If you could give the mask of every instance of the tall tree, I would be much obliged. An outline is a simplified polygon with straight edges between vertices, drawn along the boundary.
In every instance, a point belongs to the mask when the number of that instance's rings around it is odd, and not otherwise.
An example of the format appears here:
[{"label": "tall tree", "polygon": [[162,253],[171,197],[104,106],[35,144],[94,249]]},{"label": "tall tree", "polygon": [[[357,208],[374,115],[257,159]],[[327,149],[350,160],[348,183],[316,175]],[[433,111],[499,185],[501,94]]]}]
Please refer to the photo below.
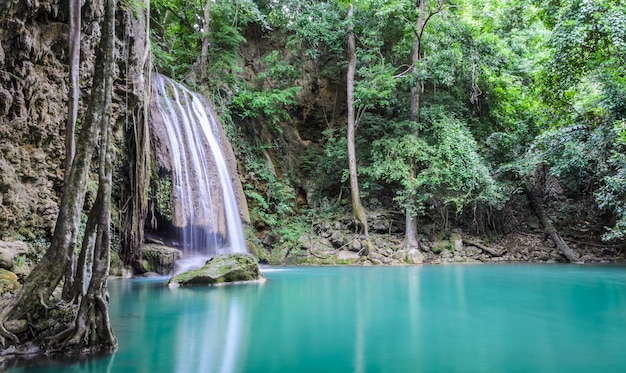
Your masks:
[{"label": "tall tree", "polygon": [[[411,72],[416,73],[419,68],[420,62],[422,58],[422,41],[425,29],[432,17],[441,12],[444,8],[444,0],[419,0],[418,5],[418,11],[416,23],[414,29],[414,43],[411,58]],[[422,96],[424,92],[424,83],[421,79],[417,79],[415,86],[411,88],[410,99],[410,103],[409,120],[419,123],[421,119],[420,114]],[[405,245],[408,250],[419,250],[419,243],[417,235],[417,220],[408,206],[406,212],[406,222]],[[411,179],[415,179],[418,171],[415,165],[411,174]],[[418,137],[419,133],[415,131],[414,136]]]},{"label": "tall tree", "polygon": [[210,32],[211,17],[210,13],[212,0],[207,0],[204,6],[203,11],[203,20],[202,33],[201,52],[199,56],[199,82],[201,82],[205,79],[208,59],[209,46],[210,42]]},{"label": "tall tree", "polygon": [[[27,316],[31,318],[46,314],[48,309],[59,305],[59,300],[51,296],[58,286],[69,263],[70,254],[75,248],[85,197],[92,157],[99,145],[99,189],[93,215],[97,217],[97,230],[92,260],[84,259],[85,268],[78,268],[77,273],[92,273],[89,277],[75,283],[88,283],[87,290],[77,292],[85,296],[69,297],[61,300],[62,307],[79,307],[74,324],[48,341],[45,348],[54,351],[73,349],[86,354],[116,349],[117,343],[111,329],[108,317],[108,296],[106,286],[108,274],[110,247],[110,196],[111,188],[110,113],[113,87],[115,35],[115,0],[105,0],[105,12],[100,43],[96,50],[95,66],[90,100],[83,126],[80,132],[75,153],[63,194],[54,234],[49,248],[44,256],[28,277],[15,299],[0,312],[0,341],[4,345],[6,337],[15,345],[31,341],[42,344],[41,336],[27,331],[21,331],[22,340],[6,328],[7,321],[20,319]],[[84,240],[93,240],[92,235],[87,235]]]},{"label": "tall tree", "polygon": [[352,201],[353,215],[356,223],[362,227],[367,237],[369,229],[366,213],[360,199],[355,146],[355,134],[356,120],[355,116],[354,84],[357,60],[356,55],[356,41],[353,22],[354,20],[354,8],[351,0],[348,4],[347,18],[348,26],[347,34],[348,38],[348,54],[349,58],[347,74],[347,107],[348,111],[347,126],[347,141],[349,168],[350,186]]}]

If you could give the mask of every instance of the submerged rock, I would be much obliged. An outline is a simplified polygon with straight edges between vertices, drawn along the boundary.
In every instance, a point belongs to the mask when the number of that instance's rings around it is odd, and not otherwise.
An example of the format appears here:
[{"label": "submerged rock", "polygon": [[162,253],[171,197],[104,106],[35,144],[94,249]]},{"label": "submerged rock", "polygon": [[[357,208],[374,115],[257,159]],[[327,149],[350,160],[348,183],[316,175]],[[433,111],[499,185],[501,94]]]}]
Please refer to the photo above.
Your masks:
[{"label": "submerged rock", "polygon": [[234,253],[214,257],[208,260],[202,268],[181,273],[172,277],[168,283],[169,287],[170,286],[214,285],[231,282],[245,282],[261,280],[264,278],[259,268],[256,257],[251,254],[245,253]]}]

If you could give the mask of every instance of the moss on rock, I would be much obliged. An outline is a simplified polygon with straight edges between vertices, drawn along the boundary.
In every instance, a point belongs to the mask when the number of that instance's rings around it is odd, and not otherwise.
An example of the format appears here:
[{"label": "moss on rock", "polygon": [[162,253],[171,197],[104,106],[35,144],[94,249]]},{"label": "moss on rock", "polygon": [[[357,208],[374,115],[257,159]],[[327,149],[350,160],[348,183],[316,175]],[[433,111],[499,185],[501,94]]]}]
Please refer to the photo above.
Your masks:
[{"label": "moss on rock", "polygon": [[168,284],[172,286],[215,285],[222,283],[256,281],[264,278],[259,268],[256,257],[251,254],[234,253],[214,257],[208,260],[202,268],[181,273],[171,278]]}]

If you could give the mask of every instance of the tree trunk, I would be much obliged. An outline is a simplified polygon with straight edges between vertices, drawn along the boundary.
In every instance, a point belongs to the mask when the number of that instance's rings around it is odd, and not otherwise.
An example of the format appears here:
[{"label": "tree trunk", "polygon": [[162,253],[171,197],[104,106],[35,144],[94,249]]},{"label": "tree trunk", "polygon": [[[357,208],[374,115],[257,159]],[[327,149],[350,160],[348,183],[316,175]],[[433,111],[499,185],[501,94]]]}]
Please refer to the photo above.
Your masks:
[{"label": "tree trunk", "polygon": [[[347,98],[348,116],[347,139],[349,166],[350,186],[354,218],[357,225],[362,227],[366,236],[369,230],[366,213],[360,199],[356,158],[355,143],[355,131],[356,123],[354,101],[354,83],[356,67],[356,45],[355,36],[353,32],[353,25],[349,23],[348,30],[348,47],[349,61],[347,75]],[[353,6],[351,2],[348,6],[347,18],[350,23],[353,18]]]},{"label": "tree trunk", "polygon": [[[107,0],[106,5],[106,14],[101,41],[96,51],[96,62],[90,99],[86,117],[77,144],[76,152],[64,190],[54,233],[50,247],[40,262],[32,271],[14,300],[4,308],[0,314],[0,342],[4,343],[4,337],[8,337],[16,344],[20,343],[17,336],[7,331],[3,324],[7,321],[20,318],[28,314],[35,314],[41,307],[46,308],[52,292],[56,289],[67,268],[71,251],[75,250],[77,233],[79,228],[91,161],[104,121],[108,121],[108,113],[111,107],[112,83],[114,72],[114,23],[115,5],[114,0]],[[100,294],[94,297],[100,310],[106,310],[106,304],[101,303],[107,299]],[[99,252],[100,258],[105,258],[110,254],[107,249],[106,253]],[[100,281],[106,281],[106,276],[99,275]],[[108,199],[101,201],[110,205],[110,194]],[[108,240],[108,233],[103,233],[103,239]],[[108,323],[108,316],[99,316]],[[108,150],[108,145],[103,143],[104,151]],[[108,137],[108,132],[102,134],[103,138]],[[91,339],[89,343],[100,343]],[[111,343],[101,348],[107,349]],[[99,287],[106,289],[106,284]],[[54,349],[53,345],[47,348]],[[108,247],[105,243],[103,249]]]},{"label": "tree trunk", "polygon": [[[79,91],[80,46],[81,26],[81,0],[70,0],[69,5],[69,23],[70,27],[69,34],[69,74],[70,96],[68,102],[68,115],[66,124],[65,143],[66,147],[65,151],[66,157],[65,162],[64,183],[68,182],[70,170],[75,153],[75,145],[74,141],[75,133],[75,127],[78,115]],[[76,268],[76,258],[75,251],[71,250],[70,253],[69,263],[66,270],[64,287],[63,292],[65,296],[73,286],[73,279]]]},{"label": "tree trunk", "polygon": [[[101,124],[101,137],[99,161],[99,185],[96,203],[90,216],[96,217],[96,232],[92,257],[88,252],[82,262],[85,268],[80,268],[84,283],[89,283],[86,293],[82,296],[72,338],[67,342],[68,346],[79,347],[82,351],[95,352],[113,351],[117,346],[117,341],[111,327],[108,312],[108,297],[107,284],[110,262],[110,213],[112,182],[112,167],[110,118],[107,114]],[[112,62],[111,71],[105,71],[106,75],[105,86],[107,100],[105,104],[106,112],[110,110],[113,78]],[[114,0],[108,0],[105,22],[110,25],[104,30],[114,30]],[[107,46],[107,54],[111,52],[111,63],[114,43]],[[114,42],[113,33],[111,31],[110,39]],[[85,240],[92,239],[85,234]],[[77,290],[83,293],[84,287]],[[86,267],[90,264],[91,271]]]},{"label": "tree trunk", "polygon": [[[425,27],[424,0],[419,0],[418,7],[418,19],[417,19],[414,43],[411,59],[412,67],[412,71],[416,70],[421,57],[421,36]],[[417,217],[411,213],[411,208],[407,206],[406,211],[406,219],[405,239],[404,243],[406,248],[410,250],[419,249],[419,244],[417,230]],[[420,122],[421,96],[423,92],[423,82],[417,82],[416,86],[412,87],[410,93],[410,101],[409,120],[419,124]],[[414,178],[418,171],[414,165],[411,177]],[[419,137],[419,131],[415,130],[413,134],[415,137]]]},{"label": "tree trunk", "polygon": [[[416,23],[414,44],[411,59],[411,71],[415,72],[421,60],[421,42],[424,31],[431,17],[443,10],[443,0],[435,0],[435,6],[433,6],[433,0],[419,0],[418,5],[418,17]],[[421,103],[424,90],[424,81],[418,81],[415,86],[411,88],[410,95],[410,101],[409,120],[419,124],[421,121]],[[406,207],[406,214],[405,246],[410,250],[415,250],[419,249],[419,243],[417,233],[417,217],[410,213],[410,208]],[[415,178],[418,172],[415,164],[412,170],[411,178]],[[419,131],[416,129],[413,135],[419,138]],[[429,2],[428,11],[426,9],[426,2]]]},{"label": "tree trunk", "polygon": [[541,221],[544,231],[553,241],[556,245],[557,249],[571,262],[580,262],[580,259],[558,233],[548,218],[543,208],[543,205],[539,196],[527,185],[526,193],[532,208],[540,221]]},{"label": "tree trunk", "polygon": [[66,153],[65,166],[64,181],[68,182],[69,173],[75,153],[75,146],[74,141],[75,129],[78,113],[79,87],[80,49],[81,23],[81,0],[70,0],[69,9],[69,23],[70,27],[69,34],[69,77],[70,92],[67,122],[66,123],[65,143],[66,147],[65,152]]},{"label": "tree trunk", "polygon": [[202,41],[201,48],[201,52],[199,58],[199,80],[200,84],[205,78],[208,61],[208,53],[210,41],[210,35],[209,31],[211,20],[210,14],[211,0],[207,0],[204,7],[204,15],[202,31],[203,31]]}]

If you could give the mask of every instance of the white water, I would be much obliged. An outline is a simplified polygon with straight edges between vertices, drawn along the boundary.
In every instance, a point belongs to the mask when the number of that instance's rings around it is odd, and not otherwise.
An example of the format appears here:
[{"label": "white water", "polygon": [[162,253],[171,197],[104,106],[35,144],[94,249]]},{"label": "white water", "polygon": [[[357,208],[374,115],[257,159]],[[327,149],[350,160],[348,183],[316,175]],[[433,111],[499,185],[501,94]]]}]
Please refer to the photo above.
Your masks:
[{"label": "white water", "polygon": [[[156,103],[159,111],[163,118],[168,137],[172,169],[172,190],[174,225],[180,228],[183,250],[185,258],[213,256],[219,254],[239,252],[247,252],[240,215],[222,147],[218,136],[220,124],[210,110],[206,109],[206,100],[170,79],[161,75],[155,75]],[[223,206],[223,211],[213,210]],[[180,263],[182,267],[186,267],[186,263]],[[190,259],[191,266],[196,263]],[[211,175],[217,175],[217,181]]]}]

